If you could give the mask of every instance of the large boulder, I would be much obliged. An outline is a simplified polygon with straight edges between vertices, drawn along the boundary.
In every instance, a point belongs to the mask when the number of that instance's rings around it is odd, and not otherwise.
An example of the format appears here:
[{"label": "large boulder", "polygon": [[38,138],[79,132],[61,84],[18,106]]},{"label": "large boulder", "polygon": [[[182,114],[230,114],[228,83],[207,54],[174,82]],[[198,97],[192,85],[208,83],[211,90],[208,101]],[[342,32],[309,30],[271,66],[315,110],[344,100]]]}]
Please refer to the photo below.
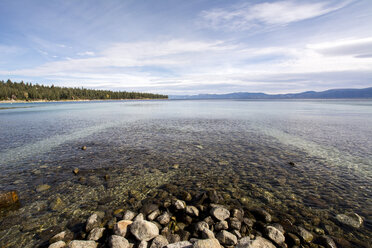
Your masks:
[{"label": "large boulder", "polygon": [[133,222],[130,228],[131,233],[139,240],[142,241],[148,241],[154,238],[159,235],[159,230],[157,226],[153,223],[148,221],[142,220]]}]

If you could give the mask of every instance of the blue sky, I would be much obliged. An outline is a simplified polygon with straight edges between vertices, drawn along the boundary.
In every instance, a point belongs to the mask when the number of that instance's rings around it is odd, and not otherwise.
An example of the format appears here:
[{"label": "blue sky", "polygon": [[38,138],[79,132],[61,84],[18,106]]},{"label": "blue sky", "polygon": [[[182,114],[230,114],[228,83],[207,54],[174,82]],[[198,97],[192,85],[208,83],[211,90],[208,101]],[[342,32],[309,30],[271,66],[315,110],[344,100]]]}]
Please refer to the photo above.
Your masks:
[{"label": "blue sky", "polygon": [[102,89],[138,91],[172,94],[224,93],[245,91],[273,93],[296,92],[334,88],[360,88],[372,86],[372,0],[331,0],[313,1],[292,0],[272,1],[172,0],[142,1],[108,0],[104,1],[86,0],[1,0],[0,5],[0,78],[44,84]]}]

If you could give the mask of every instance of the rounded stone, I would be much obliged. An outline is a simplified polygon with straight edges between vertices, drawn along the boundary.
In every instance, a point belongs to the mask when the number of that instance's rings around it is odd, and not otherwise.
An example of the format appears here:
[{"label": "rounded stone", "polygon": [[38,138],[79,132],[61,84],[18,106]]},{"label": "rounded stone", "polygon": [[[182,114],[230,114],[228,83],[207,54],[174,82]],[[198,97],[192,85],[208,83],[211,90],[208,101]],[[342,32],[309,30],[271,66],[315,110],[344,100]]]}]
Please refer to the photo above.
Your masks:
[{"label": "rounded stone", "polygon": [[221,221],[222,221],[230,217],[230,213],[226,208],[220,207],[216,207],[212,208],[210,212],[212,216]]},{"label": "rounded stone", "polygon": [[148,221],[142,220],[133,222],[130,228],[131,233],[139,240],[142,241],[148,241],[154,238],[158,235],[159,235],[159,230],[157,226],[155,224]]}]

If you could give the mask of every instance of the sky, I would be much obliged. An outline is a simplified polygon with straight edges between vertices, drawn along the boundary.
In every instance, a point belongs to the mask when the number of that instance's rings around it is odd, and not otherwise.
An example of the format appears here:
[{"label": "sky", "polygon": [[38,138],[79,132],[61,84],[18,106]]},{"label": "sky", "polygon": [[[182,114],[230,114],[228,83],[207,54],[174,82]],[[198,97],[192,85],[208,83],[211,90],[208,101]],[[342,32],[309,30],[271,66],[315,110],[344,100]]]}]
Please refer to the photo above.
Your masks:
[{"label": "sky", "polygon": [[241,1],[227,0],[104,0],[0,0],[0,80],[20,81],[59,86],[149,92],[173,95],[243,92],[292,93],[312,90],[319,91],[334,88],[363,88],[372,86],[372,0],[366,0],[262,0]]}]

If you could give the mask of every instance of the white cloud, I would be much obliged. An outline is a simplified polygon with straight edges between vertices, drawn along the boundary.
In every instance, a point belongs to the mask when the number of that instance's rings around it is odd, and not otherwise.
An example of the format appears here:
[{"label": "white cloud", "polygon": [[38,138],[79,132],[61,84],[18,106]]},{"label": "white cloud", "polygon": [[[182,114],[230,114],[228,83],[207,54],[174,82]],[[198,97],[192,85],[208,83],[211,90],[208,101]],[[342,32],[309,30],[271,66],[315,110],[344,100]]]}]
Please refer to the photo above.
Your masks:
[{"label": "white cloud", "polygon": [[317,86],[313,89],[338,87],[346,82],[362,85],[372,81],[372,58],[358,58],[352,53],[328,53],[323,51],[335,47],[344,47],[368,44],[372,37],[362,39],[351,39],[347,41],[330,41],[325,43],[309,44],[302,47],[270,47],[260,48],[248,47],[243,44],[230,44],[219,41],[206,42],[202,41],[171,40],[133,43],[117,43],[92,56],[84,58],[73,58],[47,63],[36,68],[8,71],[0,71],[0,74],[12,77],[39,77],[63,83],[67,86],[76,86],[76,82],[82,82],[85,87],[120,89],[130,90],[135,89],[145,89],[165,93],[181,93],[193,89],[194,93],[211,92],[219,93],[217,85],[221,86],[219,91],[259,91],[260,87],[262,91],[271,92],[282,86],[281,90],[289,89],[308,90],[310,84]]},{"label": "white cloud", "polygon": [[200,14],[204,22],[204,26],[219,29],[246,30],[256,28],[261,28],[269,26],[284,25],[320,16],[342,8],[352,1],[341,1],[336,4],[332,4],[328,1],[308,2],[289,0],[284,1],[268,2],[253,5],[249,3],[240,4],[224,9],[219,8],[205,11]]},{"label": "white cloud", "polygon": [[90,51],[86,51],[84,52],[80,52],[76,54],[79,56],[93,56],[96,54],[94,52]]}]

